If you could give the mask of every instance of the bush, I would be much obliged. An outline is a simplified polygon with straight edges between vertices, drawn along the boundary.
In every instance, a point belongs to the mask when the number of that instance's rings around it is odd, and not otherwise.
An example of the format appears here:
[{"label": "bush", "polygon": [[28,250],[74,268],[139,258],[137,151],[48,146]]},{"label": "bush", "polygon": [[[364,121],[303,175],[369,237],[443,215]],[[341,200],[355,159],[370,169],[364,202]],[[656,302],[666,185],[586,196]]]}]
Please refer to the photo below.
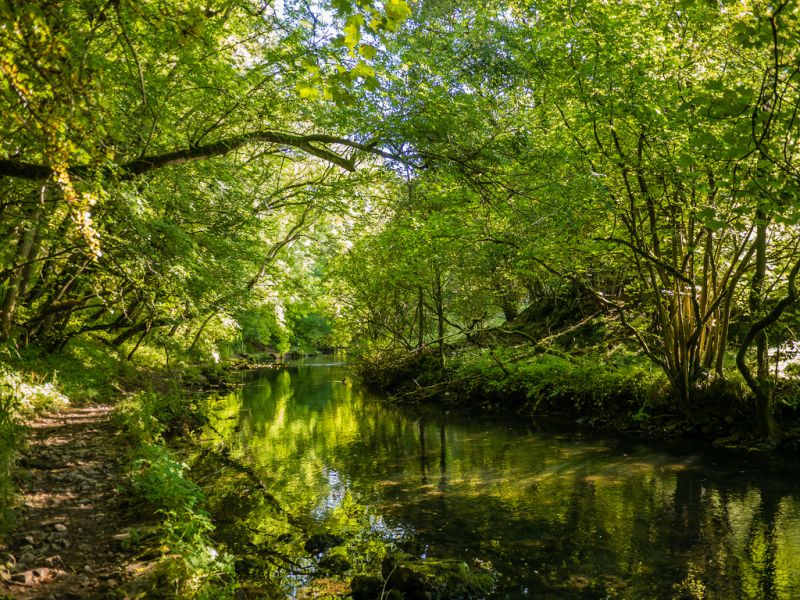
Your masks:
[{"label": "bush", "polygon": [[435,383],[441,380],[443,372],[439,356],[432,350],[427,348],[418,351],[408,352],[400,352],[390,355],[383,352],[361,353],[355,357],[354,362],[360,377],[369,387],[395,392]]},{"label": "bush", "polygon": [[113,350],[90,339],[72,339],[63,350],[53,354],[49,354],[36,347],[28,347],[21,358],[20,370],[39,373],[41,379],[47,378],[65,396],[74,404],[83,402],[102,401],[117,391],[113,383],[136,376],[136,370],[130,362],[121,360]]},{"label": "bush", "polygon": [[[236,587],[232,557],[217,550],[210,536],[215,527],[205,509],[206,499],[200,488],[186,476],[187,466],[178,460],[173,453],[164,446],[164,439],[193,418],[194,405],[179,391],[158,393],[151,391],[140,391],[125,398],[116,405],[112,414],[119,428],[136,443],[138,450],[132,464],[130,483],[135,498],[146,507],[146,513],[158,516],[154,531],[162,556],[154,573],[157,578],[149,597],[156,593],[165,598],[231,598]],[[164,581],[169,589],[164,589]]]},{"label": "bush", "polygon": [[16,418],[18,400],[13,388],[6,377],[1,377],[0,382],[0,535],[5,535],[10,531],[14,523],[13,513],[11,507],[14,498],[15,490],[12,480],[12,472],[14,467],[21,438],[22,430]]},{"label": "bush", "polygon": [[198,417],[194,405],[180,389],[162,392],[146,391],[139,391],[120,400],[113,409],[112,418],[117,426],[137,444],[154,443],[170,437],[183,430],[190,423],[197,421]]},{"label": "bush", "polygon": [[158,417],[157,405],[159,404],[159,398],[157,394],[142,391],[133,394],[119,401],[114,407],[112,417],[116,425],[137,443],[149,443],[160,440],[165,427]]}]

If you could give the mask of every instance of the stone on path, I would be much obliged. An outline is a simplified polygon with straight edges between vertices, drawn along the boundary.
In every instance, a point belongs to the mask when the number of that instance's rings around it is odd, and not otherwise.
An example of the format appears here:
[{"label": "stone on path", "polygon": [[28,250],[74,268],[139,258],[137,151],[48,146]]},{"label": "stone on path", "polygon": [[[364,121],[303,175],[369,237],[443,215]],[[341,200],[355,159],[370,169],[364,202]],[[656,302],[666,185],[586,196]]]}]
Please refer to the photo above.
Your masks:
[{"label": "stone on path", "polygon": [[22,600],[105,597],[98,591],[123,585],[133,559],[117,534],[127,525],[117,488],[123,479],[126,466],[125,448],[121,447],[115,429],[109,421],[110,406],[89,406],[39,418],[32,423],[28,449],[19,464],[24,476],[19,485],[21,497],[17,511],[19,522],[8,546],[0,546],[0,595]]}]

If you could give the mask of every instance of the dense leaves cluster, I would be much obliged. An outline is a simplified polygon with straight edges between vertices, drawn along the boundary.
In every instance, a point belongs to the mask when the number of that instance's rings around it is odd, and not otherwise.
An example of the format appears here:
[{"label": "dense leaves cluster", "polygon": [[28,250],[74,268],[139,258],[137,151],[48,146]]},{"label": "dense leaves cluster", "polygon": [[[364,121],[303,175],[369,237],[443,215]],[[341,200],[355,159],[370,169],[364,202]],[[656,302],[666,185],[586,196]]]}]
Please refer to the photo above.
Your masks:
[{"label": "dense leaves cluster", "polygon": [[[306,61],[335,60],[340,49],[304,25],[308,19],[322,19],[328,9],[287,2],[278,7],[248,0],[224,0],[201,4],[193,2],[4,2],[0,8],[0,224],[3,240],[0,279],[0,336],[16,348],[33,343],[55,350],[77,335],[90,333],[132,354],[143,340],[160,341],[168,361],[172,350],[215,350],[214,339],[234,340],[247,313],[268,314],[276,324],[261,343],[274,347],[289,335],[284,307],[300,305],[296,320],[313,311],[320,294],[298,296],[281,291],[314,271],[308,252],[291,250],[301,238],[314,235],[321,244],[332,236],[327,230],[348,211],[343,198],[363,188],[363,179],[342,174],[355,169],[355,153],[367,150],[368,132],[356,137],[345,113],[337,118],[297,96],[296,88],[306,80]],[[348,11],[369,9],[385,30],[405,18],[404,3],[396,1],[384,9],[352,6]],[[329,25],[341,29],[345,15]]]},{"label": "dense leaves cluster", "polygon": [[[792,322],[797,270],[797,159],[800,62],[796,44],[798,7],[792,2],[654,3],[554,2],[543,5],[509,2],[485,8],[428,2],[406,36],[393,47],[404,65],[389,85],[392,124],[407,137],[407,144],[426,157],[430,168],[412,177],[382,240],[364,241],[352,256],[349,271],[357,319],[379,347],[439,347],[443,357],[452,340],[484,341],[536,321],[535,335],[517,333],[513,343],[549,341],[598,313],[610,324],[601,344],[612,347],[621,341],[661,368],[669,380],[675,405],[691,415],[699,388],[725,377],[734,353],[738,368],[756,398],[761,434],[774,438],[774,388],[787,356],[787,335],[776,324]],[[570,309],[573,317],[565,330],[549,327]]]}]

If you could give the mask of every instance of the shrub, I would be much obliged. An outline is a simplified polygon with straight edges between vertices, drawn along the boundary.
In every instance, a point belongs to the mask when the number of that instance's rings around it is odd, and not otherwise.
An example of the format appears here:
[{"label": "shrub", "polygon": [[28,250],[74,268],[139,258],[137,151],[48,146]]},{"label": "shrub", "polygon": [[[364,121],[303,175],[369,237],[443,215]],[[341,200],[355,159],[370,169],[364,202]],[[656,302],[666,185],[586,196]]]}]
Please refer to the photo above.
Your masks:
[{"label": "shrub", "polygon": [[139,391],[124,398],[115,405],[112,416],[117,426],[138,444],[153,443],[178,432],[189,422],[197,419],[192,402],[179,390],[161,392],[147,391]]},{"label": "shrub", "polygon": [[14,525],[13,513],[11,507],[14,497],[15,490],[12,480],[12,474],[21,437],[21,428],[16,418],[18,400],[13,388],[6,377],[0,377],[0,535],[6,535]]}]

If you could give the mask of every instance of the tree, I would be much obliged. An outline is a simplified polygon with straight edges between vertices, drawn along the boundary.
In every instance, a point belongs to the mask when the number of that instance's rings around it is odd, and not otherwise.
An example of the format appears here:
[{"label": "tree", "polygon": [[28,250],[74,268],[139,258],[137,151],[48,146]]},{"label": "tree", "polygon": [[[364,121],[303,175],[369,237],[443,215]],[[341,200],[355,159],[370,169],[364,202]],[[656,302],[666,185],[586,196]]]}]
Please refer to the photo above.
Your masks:
[{"label": "tree", "polygon": [[[114,345],[143,339],[160,326],[178,334],[184,322],[197,320],[200,333],[211,312],[222,312],[252,290],[277,255],[307,224],[292,197],[304,197],[302,204],[323,209],[326,185],[337,180],[337,170],[354,171],[358,154],[389,155],[378,146],[342,135],[348,123],[319,117],[321,103],[301,100],[297,89],[307,84],[307,63],[319,59],[345,64],[349,50],[322,41],[302,23],[312,8],[304,3],[284,3],[282,10],[246,0],[220,0],[200,6],[179,2],[76,2],[65,0],[44,4],[33,3],[3,4],[0,34],[0,105],[4,113],[0,173],[4,196],[0,218],[6,238],[5,269],[0,275],[0,337],[17,344],[46,340],[51,347],[59,347],[76,334],[105,331]],[[356,28],[376,37],[395,28],[408,16],[406,3],[393,1],[378,9],[369,4],[336,3],[339,26],[356,14],[368,13],[373,20]],[[375,79],[352,74],[353,69],[364,70],[372,58],[363,56],[356,66],[340,74],[337,85],[355,90],[359,82]]]}]

